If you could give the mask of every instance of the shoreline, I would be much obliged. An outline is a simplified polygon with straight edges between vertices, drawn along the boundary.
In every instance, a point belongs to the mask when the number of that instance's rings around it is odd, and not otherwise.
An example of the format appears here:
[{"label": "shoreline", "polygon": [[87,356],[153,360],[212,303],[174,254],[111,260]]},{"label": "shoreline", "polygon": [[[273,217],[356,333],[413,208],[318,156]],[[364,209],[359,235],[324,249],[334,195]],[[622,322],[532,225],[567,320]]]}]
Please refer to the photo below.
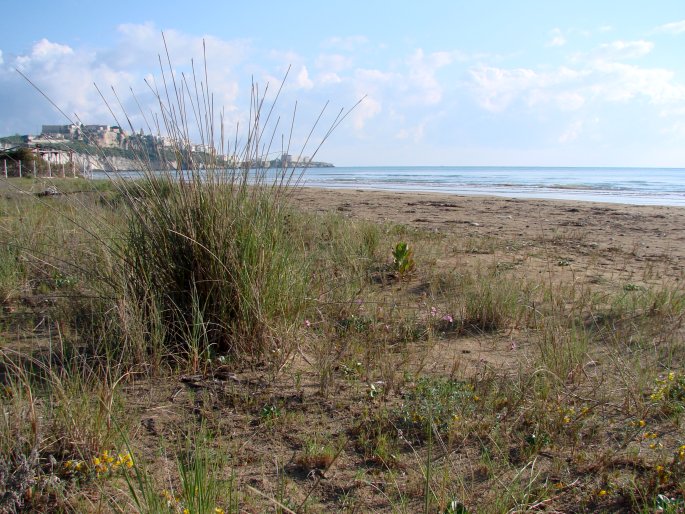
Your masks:
[{"label": "shoreline", "polygon": [[[623,195],[601,194],[590,188],[584,190],[560,188],[547,190],[548,194],[544,195],[538,192],[520,192],[509,190],[501,192],[497,192],[490,190],[475,190],[471,192],[462,190],[456,191],[449,191],[434,189],[427,189],[419,190],[408,188],[394,187],[385,187],[338,186],[308,185],[304,184],[298,187],[317,189],[333,190],[372,191],[394,193],[427,194],[450,196],[477,197],[492,197],[508,199],[535,200],[561,202],[586,202],[613,205],[640,206],[658,206],[680,208],[685,208],[685,203],[681,200],[676,203],[661,203],[648,197],[635,195],[631,197]],[[561,193],[566,190],[570,193]],[[569,192],[576,191],[575,195]]]},{"label": "shoreline", "polygon": [[404,195],[413,195],[445,198],[482,199],[496,199],[506,201],[535,201],[567,204],[576,206],[580,204],[587,204],[611,207],[662,208],[680,210],[685,210],[685,205],[656,204],[636,203],[602,200],[593,200],[577,198],[559,198],[532,196],[519,196],[515,194],[484,192],[477,192],[471,193],[462,191],[456,192],[443,191],[382,188],[351,186],[326,186],[300,184],[291,187],[298,190],[309,190],[326,192],[361,193],[378,193]]}]

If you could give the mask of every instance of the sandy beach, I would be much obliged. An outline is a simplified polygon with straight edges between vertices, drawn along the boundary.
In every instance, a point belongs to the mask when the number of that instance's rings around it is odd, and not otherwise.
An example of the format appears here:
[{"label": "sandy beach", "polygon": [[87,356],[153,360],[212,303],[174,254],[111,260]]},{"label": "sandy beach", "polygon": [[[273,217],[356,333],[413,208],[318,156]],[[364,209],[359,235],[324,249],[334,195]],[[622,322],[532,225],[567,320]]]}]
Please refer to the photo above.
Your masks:
[{"label": "sandy beach", "polygon": [[[128,370],[109,394],[113,419],[128,419],[129,443],[112,442],[102,417],[100,376],[86,369],[77,386],[93,383],[97,389],[77,389],[74,402],[67,404],[69,426],[44,406],[68,397],[70,367],[48,393],[35,422],[44,432],[44,454],[60,456],[63,478],[84,484],[66,492],[75,499],[111,488],[113,498],[120,494],[114,467],[94,486],[91,478],[111,454],[151,470],[159,495],[179,470],[175,458],[160,454],[160,442],[183,457],[186,431],[212,430],[211,451],[227,456],[216,468],[233,477],[248,512],[266,512],[280,483],[291,505],[306,505],[309,512],[348,511],[350,497],[356,512],[419,512],[425,504],[425,462],[429,462],[438,513],[456,498],[472,512],[524,512],[544,503],[557,512],[652,512],[633,508],[635,483],[651,498],[680,491],[683,466],[682,414],[685,410],[683,265],[685,261],[685,208],[425,193],[303,188],[287,190],[294,211],[277,209],[285,230],[278,245],[263,235],[253,247],[293,253],[283,273],[273,274],[274,291],[287,295],[283,304],[296,305],[304,282],[310,303],[276,331],[277,345],[264,360],[240,362],[222,354],[206,358],[168,343],[174,367],[165,352],[153,360],[147,337],[137,328],[150,322],[128,298],[128,288],[93,308],[92,291],[104,290],[93,256],[102,240],[83,230],[93,220],[113,219],[102,233],[130,239],[129,216],[112,182],[7,180],[1,193],[6,262],[2,311],[5,366],[20,370],[16,355],[27,355],[29,364],[70,342],[80,356],[92,360],[92,333],[112,352],[121,350],[143,360],[130,380]],[[177,234],[199,203],[190,195],[208,184],[200,180],[196,188],[180,187],[171,195],[133,197],[130,206],[146,201],[142,219],[165,223],[175,207],[184,222],[153,234]],[[27,428],[27,382],[10,383],[12,394],[3,393],[3,407],[17,420],[15,428],[5,428],[5,440],[18,440]],[[206,194],[212,201],[197,219],[226,231],[225,219],[242,220],[222,202],[231,194]],[[501,510],[501,488],[504,483],[537,490],[521,499],[514,497]],[[412,247],[411,266],[402,273],[392,250],[403,241]],[[246,234],[259,234],[259,206],[242,217]],[[227,268],[236,263],[229,259],[216,273],[228,290]],[[268,250],[257,264],[277,262],[279,252]],[[175,269],[165,254],[154,273]],[[154,248],[176,248],[168,243],[143,248],[148,263]],[[285,322],[280,310],[269,319],[274,328]],[[81,418],[93,436],[81,443]],[[237,265],[249,269],[261,269],[245,257]],[[265,272],[253,284],[262,293]],[[272,234],[273,220],[266,220],[264,233]],[[143,365],[156,370],[149,375],[138,374]],[[215,248],[229,248],[235,239],[222,241]],[[82,320],[97,320],[90,333]],[[302,277],[288,290],[288,277]],[[43,195],[53,185],[61,194]],[[206,249],[210,238],[193,246]],[[63,451],[62,441],[77,441]]]},{"label": "sandy beach", "polygon": [[[448,234],[493,238],[504,251],[520,253],[526,248],[537,249],[525,253],[542,257],[538,268],[545,269],[551,257],[558,264],[568,264],[571,271],[584,272],[589,280],[596,282],[601,278],[620,278],[625,281],[677,281],[682,279],[685,248],[685,209],[665,206],[649,206],[569,201],[466,196],[424,193],[302,188],[294,196],[295,204],[302,209],[319,212],[334,211],[343,213],[347,216],[379,222],[398,223]],[[545,256],[539,253],[540,248],[546,250]]]}]

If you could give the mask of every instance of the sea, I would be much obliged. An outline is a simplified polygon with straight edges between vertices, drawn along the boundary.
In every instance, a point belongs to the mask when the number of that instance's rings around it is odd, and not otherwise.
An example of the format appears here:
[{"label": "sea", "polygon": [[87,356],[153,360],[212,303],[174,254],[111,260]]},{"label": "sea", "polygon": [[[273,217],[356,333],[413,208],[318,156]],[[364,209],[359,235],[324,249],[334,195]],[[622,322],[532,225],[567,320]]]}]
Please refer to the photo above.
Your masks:
[{"label": "sea", "polygon": [[618,203],[637,205],[656,205],[685,206],[685,168],[560,167],[509,167],[505,166],[489,167],[428,167],[416,166],[408,167],[388,166],[384,167],[354,167],[310,168],[304,171],[302,179],[304,187],[336,188],[374,190],[428,192],[464,195],[485,195],[518,198],[533,198]]},{"label": "sea", "polygon": [[[305,187],[368,190],[431,192],[460,195],[475,195],[565,200],[643,205],[685,206],[685,168],[591,167],[449,166],[376,166],[372,167],[336,167],[295,170],[294,176],[301,174],[300,184]],[[127,178],[140,177],[140,172],[121,172],[117,174]],[[104,178],[106,174],[96,173],[94,178]],[[267,175],[278,174],[273,170],[268,170]]]}]

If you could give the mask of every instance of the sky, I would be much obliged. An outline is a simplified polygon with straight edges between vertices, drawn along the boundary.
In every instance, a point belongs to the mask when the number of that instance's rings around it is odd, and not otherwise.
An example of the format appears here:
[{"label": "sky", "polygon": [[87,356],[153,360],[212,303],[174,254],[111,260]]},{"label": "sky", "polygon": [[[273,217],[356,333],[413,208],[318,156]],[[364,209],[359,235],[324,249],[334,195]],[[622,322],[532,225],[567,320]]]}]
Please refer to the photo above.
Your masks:
[{"label": "sky", "polygon": [[[339,112],[358,104],[324,143],[316,157],[340,166],[424,165],[583,166],[624,166],[685,167],[685,1],[546,0],[358,1],[272,1],[248,2],[188,0],[92,2],[69,0],[36,0],[13,10],[0,35],[0,135],[40,133],[41,124],[65,124],[76,119],[88,124],[123,124],[119,100],[135,130],[146,129],[159,105],[149,85],[163,86],[159,55],[167,66],[163,35],[175,77],[192,77],[191,61],[195,64],[197,81],[204,83],[203,58],[206,54],[208,84],[214,99],[215,125],[222,113],[226,133],[239,133],[247,125],[253,83],[266,97],[264,105],[270,107],[287,69],[291,68],[272,116],[273,153],[290,143],[291,153],[299,154],[313,126],[315,130],[303,152],[310,156]],[[31,80],[50,101],[24,80],[19,71]],[[322,121],[314,125],[325,105]]]}]

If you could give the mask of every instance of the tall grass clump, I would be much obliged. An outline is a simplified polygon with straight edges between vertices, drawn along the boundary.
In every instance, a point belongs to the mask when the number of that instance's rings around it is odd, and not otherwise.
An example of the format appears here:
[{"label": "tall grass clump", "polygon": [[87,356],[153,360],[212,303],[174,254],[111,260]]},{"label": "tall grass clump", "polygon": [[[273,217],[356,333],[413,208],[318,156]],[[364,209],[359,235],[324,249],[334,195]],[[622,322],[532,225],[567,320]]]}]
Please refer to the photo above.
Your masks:
[{"label": "tall grass clump", "polygon": [[[280,121],[274,111],[283,83],[267,112],[265,104],[268,88],[262,95],[255,84],[252,88],[249,118],[243,144],[236,138],[232,144],[224,138],[223,113],[216,116],[206,74],[198,80],[193,66],[192,76],[176,75],[167,55],[168,70],[162,69],[163,91],[150,87],[159,104],[156,132],[167,134],[175,160],[169,161],[167,149],[155,164],[144,151],[141,137],[141,178],[133,184],[119,184],[127,219],[125,233],[114,249],[118,265],[114,267],[117,296],[128,300],[119,310],[139,334],[122,334],[136,343],[134,355],[150,354],[158,349],[175,356],[186,354],[192,359],[217,353],[238,359],[258,360],[288,355],[288,339],[305,304],[308,270],[303,248],[289,228],[289,191],[298,185],[302,173],[285,161],[277,168],[267,166]],[[315,152],[347,114],[341,111],[318,141]],[[294,113],[289,135],[281,136],[280,154],[288,154],[293,137]],[[323,114],[323,110],[302,145],[301,156]],[[202,143],[204,152],[192,152],[191,139]],[[133,134],[137,133],[128,115],[123,112]],[[161,161],[167,171],[156,170]]]},{"label": "tall grass clump", "polygon": [[259,185],[248,187],[222,183],[223,178],[205,181],[197,177],[184,184],[168,182],[169,193],[161,196],[158,183],[167,179],[149,178],[151,194],[142,201],[130,204],[124,261],[129,265],[123,277],[132,302],[145,306],[141,313],[148,323],[162,323],[169,345],[186,347],[201,334],[205,346],[236,355],[257,355],[278,345],[274,329],[295,319],[300,311],[305,294],[305,264],[297,255],[297,248],[290,244],[285,223],[285,202],[274,197],[274,193]]}]

